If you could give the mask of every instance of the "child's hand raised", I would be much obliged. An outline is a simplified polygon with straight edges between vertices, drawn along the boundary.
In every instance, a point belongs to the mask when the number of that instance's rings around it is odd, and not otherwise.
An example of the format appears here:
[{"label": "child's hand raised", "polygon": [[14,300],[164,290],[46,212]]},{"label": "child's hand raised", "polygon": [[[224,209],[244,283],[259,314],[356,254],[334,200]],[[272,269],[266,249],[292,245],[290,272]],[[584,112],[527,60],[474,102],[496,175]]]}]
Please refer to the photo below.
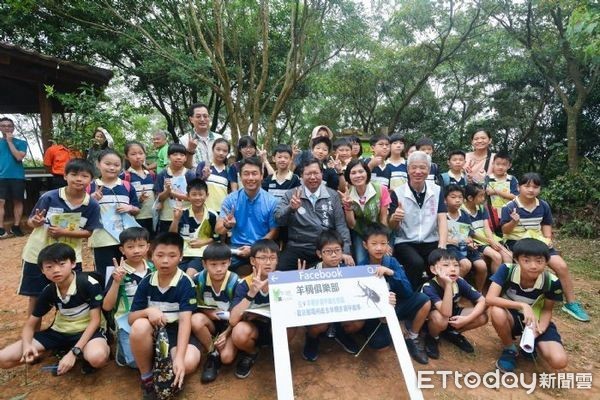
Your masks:
[{"label": "child's hand raised", "polygon": [[126,273],[125,268],[125,261],[123,257],[121,257],[120,262],[119,261],[118,263],[116,258],[112,258],[114,269],[111,275],[115,283],[119,283],[119,285]]},{"label": "child's hand raised", "polygon": [[510,215],[511,219],[515,222],[519,222],[520,220],[520,216],[515,208],[511,213]]},{"label": "child's hand raised", "polygon": [[46,214],[46,210],[44,209],[40,210],[36,208],[34,216],[30,218],[33,226],[34,224],[34,227],[38,227],[43,225],[45,223],[46,217],[45,219]]},{"label": "child's hand raised", "polygon": [[103,191],[103,185],[97,185],[95,190],[93,194],[92,193],[92,198],[93,198],[97,201],[101,200],[103,196],[102,189]]},{"label": "child's hand raised", "polygon": [[300,270],[305,270],[306,268],[306,260],[304,260],[298,259],[297,264],[297,269]]},{"label": "child's hand raised", "polygon": [[181,219],[183,212],[183,205],[182,201],[178,200],[176,200],[175,205],[175,207],[173,207],[173,215],[174,219],[178,221]]},{"label": "child's hand raised", "polygon": [[256,296],[260,292],[265,290],[268,284],[268,278],[261,280],[262,271],[261,267],[253,267],[253,275],[252,282],[250,286],[248,294],[252,297]]}]

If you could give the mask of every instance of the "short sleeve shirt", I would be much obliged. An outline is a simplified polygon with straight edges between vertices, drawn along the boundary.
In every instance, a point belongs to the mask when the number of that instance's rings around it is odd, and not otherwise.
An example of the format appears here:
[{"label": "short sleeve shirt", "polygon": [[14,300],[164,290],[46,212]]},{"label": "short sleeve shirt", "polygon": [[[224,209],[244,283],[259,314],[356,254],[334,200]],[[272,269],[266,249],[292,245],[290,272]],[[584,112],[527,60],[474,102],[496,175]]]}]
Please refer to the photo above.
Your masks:
[{"label": "short sleeve shirt", "polygon": [[65,243],[73,247],[76,253],[76,262],[82,262],[82,239],[66,237],[55,239],[48,235],[47,230],[51,224],[60,226],[72,230],[79,228],[91,232],[102,228],[100,217],[100,207],[97,201],[93,199],[90,195],[86,193],[83,202],[78,206],[73,206],[68,200],[66,194],[66,188],[62,188],[53,190],[47,192],[42,195],[33,208],[30,218],[35,215],[35,210],[46,210],[46,221],[43,226],[34,228],[24,248],[22,257],[24,261],[37,265],[37,259],[40,251],[46,246],[53,243],[60,242]]},{"label": "short sleeve shirt", "polygon": [[[242,301],[248,293],[249,289],[249,284],[253,276],[251,275],[240,281],[236,288],[234,298],[231,304],[231,310]],[[269,293],[258,292],[254,300],[251,305],[251,308],[253,305],[258,306],[263,306],[269,304]]]},{"label": "short sleeve shirt", "polygon": [[[146,268],[143,272],[138,272],[132,267],[126,264],[125,265],[125,269],[126,273],[120,284],[118,295],[118,300],[114,310],[114,318],[116,319],[128,313],[130,309],[139,284],[147,276],[154,270],[154,266],[148,262],[144,261]],[[112,275],[106,285],[105,295],[108,292],[114,283]]]},{"label": "short sleeve shirt", "polygon": [[101,307],[103,297],[101,285],[92,277],[86,274],[79,274],[73,273],[73,279],[64,298],[62,297],[55,283],[48,284],[42,291],[36,302],[32,315],[36,317],[41,318],[49,312],[54,306],[57,310],[55,317],[50,329],[62,333],[72,335],[81,333],[86,329],[90,322],[90,310]]},{"label": "short sleeve shirt", "polygon": [[511,214],[515,209],[520,217],[518,224],[511,233],[503,235],[508,240],[519,240],[525,238],[533,238],[547,242],[547,239],[542,236],[542,225],[552,225],[553,219],[550,207],[546,201],[536,199],[536,205],[531,209],[525,208],[521,203],[517,197],[502,208],[501,217],[501,226],[512,221]]},{"label": "short sleeve shirt", "polygon": [[139,284],[133,300],[130,312],[142,310],[151,307],[157,308],[164,313],[168,323],[173,323],[178,322],[180,312],[193,312],[197,307],[197,300],[193,280],[178,268],[168,287],[164,288],[159,288],[158,272],[154,272],[150,275],[145,277]]},{"label": "short sleeve shirt", "polygon": [[[237,274],[228,270],[218,292],[214,289],[212,281],[207,271],[203,270],[193,278],[197,285],[197,296],[198,304],[209,306],[217,307],[218,310],[227,311],[231,308],[232,301],[234,300],[236,290],[239,283],[239,278]],[[204,281],[204,284],[199,283]]]},{"label": "short sleeve shirt", "polygon": [[[453,295],[452,299],[453,305],[453,310],[459,308],[459,303],[462,298],[465,298],[474,304],[483,296],[475,288],[462,278],[458,278],[458,281],[452,283],[452,291]],[[437,278],[435,278],[423,284],[422,291],[424,293],[431,299],[432,305],[442,301],[444,293],[444,290],[437,280]]]},{"label": "short sleeve shirt", "polygon": [[[11,152],[7,140],[4,138],[0,138],[0,179],[25,179],[25,170],[22,161],[17,161]],[[18,138],[13,138],[13,144],[17,150],[26,153],[28,146],[26,141]]]},{"label": "short sleeve shirt", "polygon": [[245,245],[251,245],[258,240],[264,238],[270,230],[278,226],[275,220],[275,212],[278,202],[276,198],[261,188],[253,199],[249,198],[244,189],[240,189],[226,196],[221,209],[220,216],[224,217],[233,210],[236,221],[236,225],[232,228],[231,244],[235,247],[239,247]]}]

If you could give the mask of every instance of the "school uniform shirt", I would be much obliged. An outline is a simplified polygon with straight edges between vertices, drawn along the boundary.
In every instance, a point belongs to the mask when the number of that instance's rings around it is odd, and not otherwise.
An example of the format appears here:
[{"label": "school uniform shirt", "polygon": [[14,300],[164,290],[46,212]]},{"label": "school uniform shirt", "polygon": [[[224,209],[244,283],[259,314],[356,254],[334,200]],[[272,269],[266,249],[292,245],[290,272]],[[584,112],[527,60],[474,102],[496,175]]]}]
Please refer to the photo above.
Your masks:
[{"label": "school uniform shirt", "polygon": [[[25,180],[25,170],[22,161],[17,161],[11,152],[6,138],[2,137],[0,140],[0,163],[0,179],[14,179]],[[15,137],[12,140],[16,150],[26,153],[28,146],[26,141]]]},{"label": "school uniform shirt", "polygon": [[553,221],[550,206],[543,200],[536,199],[535,206],[531,209],[526,209],[521,203],[517,197],[502,208],[501,217],[501,226],[512,221],[511,214],[515,209],[520,217],[520,220],[511,233],[503,235],[506,240],[519,240],[525,238],[535,238],[549,244],[549,239],[544,237],[541,229],[542,225],[552,225]]},{"label": "school uniform shirt", "polygon": [[225,166],[220,170],[213,164],[210,168],[211,173],[206,180],[209,195],[206,200],[206,205],[208,209],[216,213],[219,213],[224,200],[228,195],[230,186],[228,178],[227,167]]},{"label": "school uniform shirt", "polygon": [[[371,170],[371,181],[376,182],[386,187],[390,187],[391,173],[391,169],[387,166],[389,165],[386,161],[383,166],[379,165],[375,167]],[[365,160],[366,163],[370,162],[371,158]]]},{"label": "school uniform shirt", "polygon": [[[240,280],[236,288],[234,298],[231,304],[230,310],[232,309],[240,303],[245,297],[248,293],[253,278],[252,274],[245,278]],[[251,308],[254,306],[263,306],[269,304],[269,292],[264,293],[259,291],[252,302],[249,308]]]},{"label": "school uniform shirt", "polygon": [[230,310],[232,301],[234,300],[235,293],[239,282],[239,277],[235,272],[227,271],[219,291],[218,292],[214,289],[211,278],[207,270],[203,270],[194,276],[194,281],[196,284],[196,288],[198,304],[208,306],[215,307],[219,310],[224,311]]},{"label": "school uniform shirt", "polygon": [[407,169],[406,160],[399,163],[395,163],[388,160],[388,162],[386,166],[389,170],[390,175],[389,184],[389,188],[390,192],[408,181]]},{"label": "school uniform shirt", "polygon": [[[138,272],[136,269],[125,262],[124,265],[125,274],[120,284],[117,300],[117,303],[114,309],[114,318],[115,320],[124,315],[129,313],[136,292],[141,281],[150,274],[155,271],[154,265],[150,262],[144,260],[145,267],[144,271]],[[106,285],[105,296],[114,283],[112,276],[111,276]]]},{"label": "school uniform shirt", "polygon": [[455,218],[451,216],[449,212],[447,214],[448,238],[452,238],[458,242],[465,241],[469,237],[473,235],[474,231],[471,224],[471,218],[464,209],[460,208],[458,209],[459,215]]},{"label": "school uniform shirt", "polygon": [[275,174],[267,176],[263,181],[262,188],[267,191],[271,194],[279,201],[284,196],[286,191],[297,187],[301,186],[301,182],[299,177],[290,170],[282,181],[278,181]]},{"label": "school uniform shirt", "polygon": [[437,217],[439,213],[446,213],[447,210],[442,191],[439,185],[426,180],[424,190],[419,196],[423,196],[423,202],[420,206],[408,182],[395,189],[391,194],[390,215],[394,213],[399,204],[401,204],[405,212],[404,218],[398,228],[394,231],[396,235],[395,244],[404,243],[431,243],[439,240]]},{"label": "school uniform shirt", "polygon": [[65,187],[59,189],[51,190],[43,194],[37,202],[29,218],[35,216],[35,210],[46,210],[46,221],[43,226],[34,228],[23,249],[22,257],[27,263],[37,264],[39,252],[45,247],[50,244],[58,242],[65,243],[71,246],[75,250],[77,262],[82,262],[82,239],[78,238],[63,237],[55,239],[48,235],[48,227],[51,225],[57,225],[72,230],[79,228],[92,232],[103,227],[100,221],[100,207],[97,201],[93,199],[90,195],[86,193],[81,204],[77,206],[72,205],[67,198]]},{"label": "school uniform shirt", "polygon": [[[139,203],[136,191],[129,183],[125,183],[119,177],[112,187],[106,186],[99,178],[92,181],[89,187],[89,193],[94,193],[98,185],[102,185],[102,197],[98,202],[100,206],[100,217],[102,222],[102,216],[112,212],[112,210],[120,205],[131,205],[139,208]],[[109,233],[104,227],[94,231],[88,242],[91,248],[95,248],[119,245],[119,241]],[[121,232],[123,229],[122,222],[114,221],[116,227],[121,226]],[[114,212],[115,218],[119,218],[119,214]],[[125,185],[130,186],[128,189]]]},{"label": "school uniform shirt", "polygon": [[252,198],[248,196],[244,189],[240,189],[226,196],[220,212],[220,217],[225,218],[233,209],[236,223],[231,231],[231,245],[235,248],[247,245],[251,245],[258,240],[263,238],[273,229],[278,227],[275,218],[275,212],[278,202],[276,198],[263,189],[259,189],[256,195]]},{"label": "school uniform shirt", "polygon": [[460,186],[464,188],[466,187],[467,183],[467,179],[466,175],[463,171],[457,176],[452,173],[452,171],[448,171],[446,172],[441,174],[441,178],[442,182],[441,182],[445,188],[452,184]]},{"label": "school uniform shirt", "polygon": [[152,307],[156,308],[164,313],[168,324],[178,322],[180,312],[194,311],[197,307],[197,300],[193,280],[177,267],[175,274],[167,287],[163,288],[159,287],[158,272],[154,272],[143,279],[138,286],[131,306],[130,313]]},{"label": "school uniform shirt", "polygon": [[[490,188],[499,192],[506,193],[510,193],[516,196],[519,194],[518,183],[516,178],[511,175],[507,175],[501,179],[496,177],[492,174],[486,176],[485,185],[486,188]],[[490,201],[493,207],[497,210],[498,216],[500,216],[502,208],[510,201],[498,195],[490,195]]]},{"label": "school uniform shirt", "polygon": [[73,271],[73,279],[64,298],[62,297],[58,288],[55,283],[48,284],[42,291],[31,314],[36,317],[41,318],[49,312],[54,306],[57,310],[54,320],[50,328],[54,331],[70,335],[79,334],[85,331],[90,322],[90,310],[101,307],[103,298],[102,289],[100,283],[92,277],[84,273],[77,274]]},{"label": "school uniform shirt", "polygon": [[439,168],[437,164],[435,163],[431,163],[430,171],[428,177],[426,178],[428,182],[429,181],[435,183],[437,183],[437,181],[439,173]]},{"label": "school uniform shirt", "polygon": [[[530,305],[533,305],[540,296],[550,300],[559,302],[563,300],[563,292],[561,284],[557,277],[551,273],[540,273],[532,288],[523,289],[520,284],[521,267],[517,264],[512,267],[516,269],[509,275],[510,269],[506,264],[502,264],[496,272],[490,278],[491,281],[499,285],[503,288],[501,294],[502,297],[509,300]],[[548,277],[551,281],[549,287],[545,281]],[[548,290],[544,290],[548,286]],[[518,310],[519,314],[522,311]]]},{"label": "school uniform shirt", "polygon": [[[485,232],[485,221],[487,221],[489,217],[489,214],[484,206],[482,205],[477,206],[476,212],[472,213],[464,204],[461,208],[469,217],[471,222],[471,227],[475,234],[486,237]],[[478,244],[487,244],[486,242],[475,240]]]},{"label": "school uniform shirt", "polygon": [[[195,172],[184,167],[175,177],[170,167],[167,167],[157,175],[154,190],[156,197],[164,191],[164,185],[165,179],[171,179],[172,191],[182,194],[187,194],[187,183],[196,178],[196,174]],[[160,221],[173,221],[173,209],[176,203],[175,198],[170,198],[163,201],[159,216]],[[189,202],[185,201],[183,203],[183,207],[189,207]]]},{"label": "school uniform shirt", "polygon": [[[459,303],[462,298],[469,300],[474,305],[482,296],[480,292],[479,292],[465,280],[459,277],[456,281],[451,283],[453,296],[452,298],[453,310],[460,309]],[[442,301],[444,294],[444,289],[440,284],[436,276],[434,278],[423,284],[421,291],[428,296],[431,300],[432,305]]]},{"label": "school uniform shirt", "polygon": [[184,246],[183,257],[202,257],[205,246],[198,248],[192,248],[189,241],[198,239],[202,240],[213,239],[215,235],[215,230],[217,215],[211,211],[204,205],[202,209],[203,215],[201,220],[198,220],[195,215],[191,206],[184,210],[183,211],[178,227],[178,231],[184,240]]},{"label": "school uniform shirt", "polygon": [[153,213],[152,209],[155,199],[155,195],[153,189],[156,176],[148,171],[146,170],[143,171],[145,176],[140,176],[131,166],[127,171],[119,175],[120,179],[128,181],[135,190],[138,198],[138,201],[144,193],[147,197],[145,201],[140,203],[140,212],[134,217],[139,220],[152,218]]}]

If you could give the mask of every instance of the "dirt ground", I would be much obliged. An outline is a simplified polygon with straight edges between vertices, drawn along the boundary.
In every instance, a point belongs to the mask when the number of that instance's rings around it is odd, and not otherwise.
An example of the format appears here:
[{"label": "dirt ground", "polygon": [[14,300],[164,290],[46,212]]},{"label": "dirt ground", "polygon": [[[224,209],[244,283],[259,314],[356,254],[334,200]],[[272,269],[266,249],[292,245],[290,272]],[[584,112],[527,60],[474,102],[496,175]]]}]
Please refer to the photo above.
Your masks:
[{"label": "dirt ground", "polygon": [[[319,360],[314,363],[305,362],[301,356],[303,335],[297,335],[290,346],[295,395],[297,399],[404,399],[408,396],[394,348],[378,352],[367,350],[357,358],[346,353],[333,341],[322,341]],[[597,350],[600,345],[599,281],[574,277],[577,291],[587,309],[591,311],[592,322],[587,324],[576,322],[557,309],[555,319],[570,357],[567,373],[592,373],[593,383],[591,390],[573,389],[537,389],[529,396],[524,389],[457,388],[452,379],[444,389],[438,375],[431,382],[436,388],[423,390],[425,399],[522,399],[527,397],[533,399],[574,398],[600,399],[600,384],[598,374],[600,359]],[[122,399],[139,398],[138,373],[133,370],[116,366],[112,360],[107,367],[91,375],[82,375],[77,367],[64,377],[54,377],[40,370],[41,366],[55,363],[54,359],[47,357],[40,364],[0,371],[0,399]],[[276,390],[272,350],[267,348],[261,351],[256,365],[248,379],[240,380],[234,376],[232,366],[223,367],[217,380],[209,385],[200,384],[199,371],[186,378],[185,388],[179,399],[276,399]],[[26,316],[26,298],[15,294],[20,276],[20,253],[27,238],[12,238],[0,241],[0,348],[18,339]],[[431,360],[428,366],[414,364],[416,369],[424,371],[456,370],[464,374],[474,371],[482,375],[495,369],[494,364],[501,348],[492,326],[488,325],[465,335],[475,344],[475,354],[467,355],[448,343],[441,342],[441,360]],[[553,372],[540,360],[537,364],[520,359],[517,372],[525,372],[525,382],[531,382],[532,373]],[[587,241],[575,244],[598,253],[599,242]],[[85,256],[84,269],[91,269],[91,259],[89,253]]]}]

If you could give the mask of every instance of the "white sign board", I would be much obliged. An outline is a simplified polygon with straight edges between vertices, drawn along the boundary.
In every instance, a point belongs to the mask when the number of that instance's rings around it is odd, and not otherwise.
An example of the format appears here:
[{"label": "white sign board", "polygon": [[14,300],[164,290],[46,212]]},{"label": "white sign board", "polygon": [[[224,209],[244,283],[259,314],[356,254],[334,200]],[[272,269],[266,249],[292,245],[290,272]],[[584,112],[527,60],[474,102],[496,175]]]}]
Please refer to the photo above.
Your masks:
[{"label": "white sign board", "polygon": [[371,319],[385,317],[391,334],[396,352],[410,397],[414,400],[423,399],[422,393],[417,386],[417,379],[394,309],[389,303],[389,290],[385,279],[374,276],[376,266],[359,266],[353,267],[302,270],[281,272],[276,271],[269,274],[269,292],[277,391],[278,400],[294,399],[291,368],[286,328],[342,321]]}]

